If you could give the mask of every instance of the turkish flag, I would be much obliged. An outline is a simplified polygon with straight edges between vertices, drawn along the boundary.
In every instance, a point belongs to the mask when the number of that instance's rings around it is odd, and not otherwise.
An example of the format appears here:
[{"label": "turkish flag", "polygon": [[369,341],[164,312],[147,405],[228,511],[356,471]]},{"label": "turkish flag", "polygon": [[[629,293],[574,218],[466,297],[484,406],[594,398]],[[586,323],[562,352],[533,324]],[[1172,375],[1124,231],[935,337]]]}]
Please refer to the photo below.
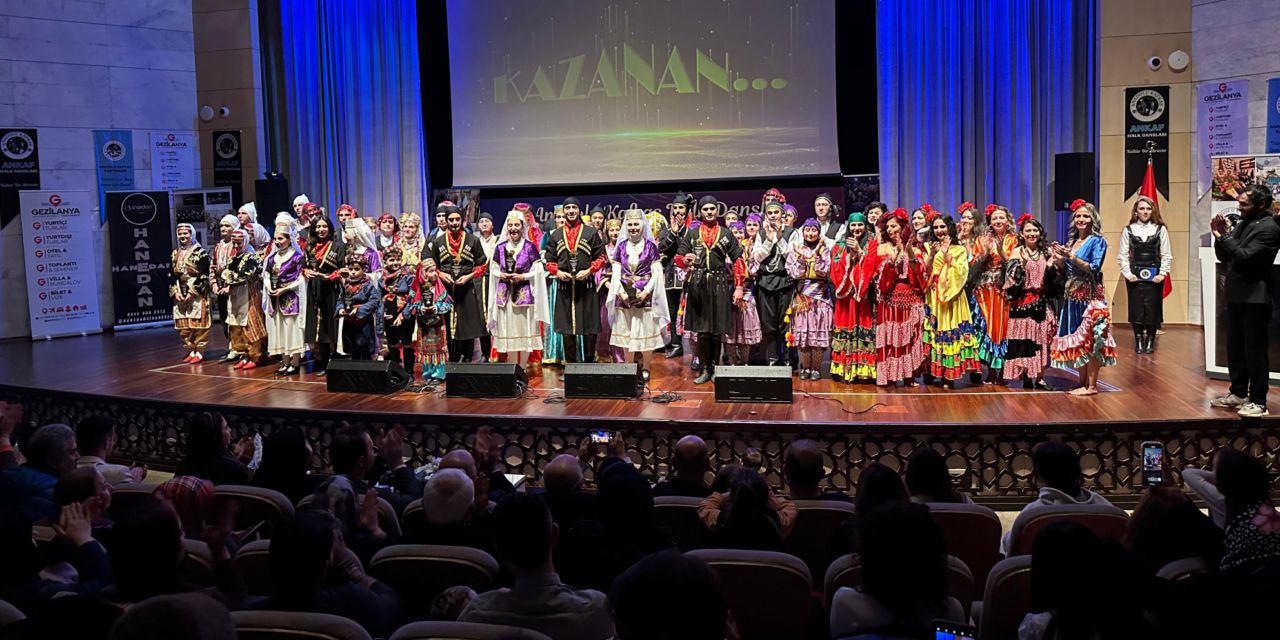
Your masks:
[{"label": "turkish flag", "polygon": [[[1159,198],[1156,187],[1155,177],[1152,160],[1149,157],[1144,177],[1139,192],[1140,195],[1150,198],[1153,202],[1157,213],[1159,212]],[[1162,297],[1168,297],[1172,290],[1171,277],[1166,276],[1163,283],[1163,292]]]}]

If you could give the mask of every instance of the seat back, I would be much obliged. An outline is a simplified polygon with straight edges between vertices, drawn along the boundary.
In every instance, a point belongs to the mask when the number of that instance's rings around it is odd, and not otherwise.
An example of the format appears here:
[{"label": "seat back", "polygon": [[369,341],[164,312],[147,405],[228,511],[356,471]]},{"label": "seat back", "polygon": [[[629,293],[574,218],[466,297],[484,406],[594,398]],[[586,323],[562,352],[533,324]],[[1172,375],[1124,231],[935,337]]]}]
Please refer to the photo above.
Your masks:
[{"label": "seat back", "polygon": [[210,587],[216,585],[216,581],[213,566],[212,554],[207,544],[201,541],[189,539],[183,539],[185,553],[178,567],[179,576],[190,585],[201,587]]},{"label": "seat back", "polygon": [[359,624],[345,617],[319,613],[306,613],[271,611],[232,611],[231,616],[236,628],[237,640],[371,640],[370,636]]},{"label": "seat back", "polygon": [[[829,612],[835,592],[841,587],[858,588],[862,585],[862,569],[859,556],[855,554],[846,554],[835,559],[827,569],[823,583],[824,605]],[[961,559],[948,555],[947,560],[947,594],[957,599],[961,603],[967,618],[976,593],[975,580],[970,570]]]},{"label": "seat back", "polygon": [[1185,580],[1195,575],[1207,573],[1211,570],[1209,563],[1203,557],[1189,557],[1172,561],[1163,566],[1157,573],[1156,577],[1175,582]]},{"label": "seat back", "polygon": [[[838,540],[842,531],[846,537],[850,530],[841,526],[855,516],[854,504],[837,501],[815,500],[794,500],[798,513],[789,536],[784,540],[783,551],[804,560],[813,580],[821,579],[834,559],[848,547],[847,541]],[[821,588],[821,584],[815,584],[814,588]]]},{"label": "seat back", "polygon": [[986,583],[983,602],[983,610],[979,626],[979,637],[985,640],[1015,640],[1018,636],[1018,626],[1031,608],[1031,555],[1020,555],[1001,560],[993,567]]},{"label": "seat back", "polygon": [[111,503],[108,509],[108,517],[114,522],[119,522],[127,518],[127,516],[133,509],[151,499],[159,484],[153,483],[131,483],[111,487]]},{"label": "seat back", "polygon": [[812,607],[810,574],[804,562],[795,556],[777,552],[728,549],[703,549],[687,552],[691,556],[703,560],[717,572],[727,601],[739,629],[742,640],[786,638],[802,638],[807,636]]},{"label": "seat back", "polygon": [[[942,530],[948,553],[963,561],[972,573],[976,592],[981,593],[991,567],[1001,559],[1000,544],[1002,533],[1002,524],[993,510],[983,505],[959,503],[928,503],[931,517]],[[968,602],[962,599],[961,602],[968,606]]]},{"label": "seat back", "polygon": [[656,527],[665,528],[671,532],[678,548],[682,551],[697,549],[707,546],[710,536],[710,532],[699,518],[697,511],[698,505],[702,502],[701,498],[681,496],[662,496],[654,498],[654,519]]},{"label": "seat back", "polygon": [[947,595],[954,597],[961,603],[966,619],[970,613],[973,601],[978,593],[975,586],[976,581],[969,567],[960,559],[951,555],[947,555]]},{"label": "seat back", "polygon": [[400,518],[401,529],[403,534],[408,535],[414,533],[421,533],[427,530],[428,524],[422,502],[422,498],[414,500],[405,506]]},{"label": "seat back", "polygon": [[8,602],[0,600],[0,630],[6,626],[26,619],[25,614]]},{"label": "seat back", "polygon": [[416,622],[401,627],[391,636],[389,640],[551,640],[549,636],[536,631],[510,626],[479,623],[453,622]]},{"label": "seat back", "polygon": [[420,616],[428,613],[435,597],[451,586],[467,586],[480,593],[498,586],[499,567],[497,561],[486,552],[466,547],[435,545],[393,545],[378,551],[369,565],[369,574],[387,584],[401,594],[406,612]]},{"label": "seat back", "polygon": [[[398,539],[402,534],[401,523],[390,503],[379,496],[378,501],[378,516],[380,528],[390,536]],[[296,505],[299,510],[307,508],[314,500],[314,494],[302,497]],[[357,493],[356,498],[357,509],[363,500],[363,495]],[[411,505],[416,503],[420,505],[420,499],[414,501]]]},{"label": "seat back", "polygon": [[241,531],[265,523],[258,531],[264,537],[268,537],[275,525],[294,514],[294,507],[287,497],[275,490],[245,485],[219,485],[214,487],[214,512],[218,513],[229,503],[234,503],[236,510],[234,529]]},{"label": "seat back", "polygon": [[1110,504],[1071,504],[1069,505],[1048,505],[1029,514],[1019,515],[1012,527],[1008,552],[1010,556],[1030,554],[1034,540],[1040,531],[1053,522],[1060,520],[1068,520],[1078,523],[1092,531],[1099,538],[1123,541],[1130,517],[1122,510]]},{"label": "seat back", "polygon": [[256,540],[245,544],[239,548],[232,561],[233,565],[243,584],[248,594],[254,596],[270,596],[274,588],[270,569],[269,554],[270,540]]}]

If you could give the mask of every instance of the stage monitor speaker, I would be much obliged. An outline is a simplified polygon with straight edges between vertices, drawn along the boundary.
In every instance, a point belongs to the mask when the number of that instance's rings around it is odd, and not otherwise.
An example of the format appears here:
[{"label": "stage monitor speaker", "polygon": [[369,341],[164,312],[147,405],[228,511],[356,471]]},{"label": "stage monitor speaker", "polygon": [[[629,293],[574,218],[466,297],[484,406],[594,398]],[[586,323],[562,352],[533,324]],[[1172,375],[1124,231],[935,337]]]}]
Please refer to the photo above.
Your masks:
[{"label": "stage monitor speaker", "polygon": [[[279,212],[286,212],[293,217],[292,198],[289,191],[289,181],[283,177],[278,179],[259,179],[255,181],[255,207],[258,213],[258,222],[266,227],[270,232],[274,233],[274,223],[276,216]],[[237,208],[242,203],[236,203]]]},{"label": "stage monitor speaker", "polygon": [[519,397],[528,386],[527,376],[523,368],[514,363],[446,363],[446,397],[511,398]]},{"label": "stage monitor speaker", "polygon": [[564,395],[565,399],[580,398],[615,398],[636,399],[644,388],[638,363],[605,364],[601,363],[566,363],[564,373]]},{"label": "stage monitor speaker", "polygon": [[410,380],[411,375],[398,364],[390,361],[342,360],[335,359],[330,362],[326,370],[326,383],[328,391],[380,394],[386,394],[403,389]]},{"label": "stage monitor speaker", "polygon": [[1067,211],[1071,202],[1078,198],[1093,202],[1096,197],[1095,156],[1093,152],[1075,152],[1071,153],[1054,154],[1054,205],[1056,211]]},{"label": "stage monitor speaker", "polygon": [[792,372],[789,366],[722,366],[716,368],[714,382],[715,402],[791,403],[793,399],[792,388]]}]

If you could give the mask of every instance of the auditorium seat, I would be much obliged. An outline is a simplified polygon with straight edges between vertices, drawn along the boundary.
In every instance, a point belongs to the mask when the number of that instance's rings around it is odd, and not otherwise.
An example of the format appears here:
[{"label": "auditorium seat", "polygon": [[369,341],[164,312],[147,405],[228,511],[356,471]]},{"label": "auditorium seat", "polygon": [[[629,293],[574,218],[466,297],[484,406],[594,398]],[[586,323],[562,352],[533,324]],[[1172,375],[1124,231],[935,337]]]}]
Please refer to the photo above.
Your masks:
[{"label": "auditorium seat", "polygon": [[1156,577],[1175,582],[1185,580],[1195,575],[1211,572],[1210,564],[1203,557],[1189,557],[1173,561],[1166,564],[1157,572]]},{"label": "auditorium seat", "polygon": [[996,563],[987,579],[983,600],[973,605],[973,617],[979,630],[978,637],[988,640],[1015,640],[1018,636],[1018,626],[1031,608],[1031,573],[1032,559],[1028,554],[1007,558]]},{"label": "auditorium seat", "polygon": [[467,547],[436,545],[393,545],[377,551],[370,564],[368,574],[390,586],[400,593],[407,614],[423,616],[429,612],[432,601],[439,593],[452,586],[467,586],[480,593],[497,587],[499,568],[497,561],[486,552]]},{"label": "auditorium seat", "polygon": [[654,524],[659,528],[670,530],[679,550],[686,551],[703,548],[707,545],[710,533],[698,516],[697,509],[702,500],[701,498],[681,496],[661,496],[654,498]]},{"label": "auditorium seat", "polygon": [[272,594],[273,584],[270,567],[269,556],[270,540],[256,540],[245,544],[239,548],[232,561],[234,567],[242,582],[247,593],[252,596],[266,596]]},{"label": "auditorium seat", "polygon": [[1051,523],[1060,520],[1071,520],[1089,529],[1099,538],[1123,541],[1130,517],[1122,510],[1110,504],[1073,504],[1048,506],[1026,517],[1020,516],[1016,519],[1011,530],[1008,552],[1009,556],[1030,554],[1035,537],[1040,531]]},{"label": "auditorium seat", "polygon": [[189,539],[183,539],[184,555],[178,566],[179,576],[188,584],[199,587],[214,587],[216,583],[213,565],[212,554],[207,544],[201,541]]},{"label": "auditorium seat", "polygon": [[11,604],[3,600],[0,600],[0,630],[6,626],[26,619],[25,614]]},{"label": "auditorium seat", "polygon": [[[862,569],[858,554],[846,554],[834,560],[826,571],[823,586],[825,608],[829,611],[835,592],[841,587],[860,588],[862,584]],[[976,593],[975,586],[975,579],[967,565],[960,559],[954,556],[947,555],[947,594],[955,598],[961,603],[966,616],[968,616]]]},{"label": "auditorium seat", "polygon": [[153,483],[131,483],[111,488],[111,503],[108,509],[108,518],[114,522],[119,522],[125,519],[128,513],[137,506],[151,499],[159,484]]},{"label": "auditorium seat", "polygon": [[510,626],[479,623],[451,622],[416,622],[401,627],[390,636],[390,640],[551,640],[549,636],[536,631]]},{"label": "auditorium seat", "polygon": [[[843,523],[854,518],[855,511],[853,503],[822,500],[793,500],[798,510],[792,530],[783,545],[783,551],[804,561],[813,579],[818,580],[823,577],[833,560],[841,554],[837,550],[847,550],[850,529],[840,527]],[[822,588],[822,584],[814,584],[814,589]],[[838,540],[842,533],[846,540]]]},{"label": "auditorium seat", "polygon": [[421,498],[412,501],[405,506],[400,519],[402,532],[406,533],[418,532],[422,532],[426,530],[428,524],[425,515],[425,511],[423,507]]},{"label": "auditorium seat", "polygon": [[270,611],[234,611],[230,614],[237,630],[237,640],[371,640],[370,635],[357,623],[344,617],[320,613],[305,613]]},{"label": "auditorium seat", "polygon": [[743,640],[807,637],[812,610],[811,580],[805,563],[795,556],[777,552],[728,549],[702,549],[688,552],[689,556],[698,558],[709,564],[719,575],[722,588]]},{"label": "auditorium seat", "polygon": [[214,513],[221,513],[220,509],[228,502],[235,504],[237,509],[234,529],[240,532],[265,522],[258,535],[270,538],[270,532],[282,519],[290,517],[294,514],[293,504],[280,492],[270,489],[245,485],[217,485],[214,489]]},{"label": "auditorium seat", "polygon": [[[389,536],[398,539],[402,534],[402,530],[399,518],[396,515],[394,509],[390,503],[379,496],[378,500],[379,525]],[[299,510],[308,507],[314,499],[314,495],[308,495],[299,500],[297,506]],[[363,502],[363,495],[356,494],[357,507]]]},{"label": "auditorium seat", "polygon": [[[985,586],[985,580],[992,566],[1001,559],[1000,542],[1002,531],[1001,522],[993,510],[983,505],[960,503],[935,503],[926,503],[933,519],[942,530],[948,554],[963,560],[972,573],[975,588],[979,594]],[[969,604],[961,599],[968,609]]]}]

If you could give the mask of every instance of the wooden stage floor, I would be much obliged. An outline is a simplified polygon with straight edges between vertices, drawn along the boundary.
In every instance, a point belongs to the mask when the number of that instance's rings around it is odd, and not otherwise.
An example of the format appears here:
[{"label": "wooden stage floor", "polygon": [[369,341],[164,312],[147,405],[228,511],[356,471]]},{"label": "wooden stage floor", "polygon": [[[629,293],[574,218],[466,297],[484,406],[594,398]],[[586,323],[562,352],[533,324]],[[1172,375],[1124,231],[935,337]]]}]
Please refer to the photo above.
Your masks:
[{"label": "wooden stage floor", "polygon": [[[518,399],[445,399],[443,391],[419,393],[404,391],[385,396],[327,392],[324,378],[305,373],[289,379],[273,379],[274,365],[244,373],[214,362],[191,365],[176,363],[183,355],[173,329],[158,328],[36,342],[13,340],[0,342],[0,392],[35,389],[137,401],[194,405],[233,405],[239,408],[352,414],[395,414],[486,421],[554,422],[589,428],[586,421],[600,422],[602,428],[647,423],[668,428],[685,422],[713,426],[791,424],[824,430],[848,425],[977,431],[993,428],[1103,424],[1156,429],[1240,425],[1234,413],[1209,408],[1208,399],[1225,391],[1226,383],[1208,380],[1203,373],[1203,338],[1198,327],[1169,327],[1154,355],[1135,355],[1128,327],[1118,327],[1119,363],[1102,371],[1102,393],[1092,397],[1075,397],[1060,391],[1036,391],[1014,386],[960,384],[955,390],[920,385],[883,389],[870,385],[847,385],[828,380],[796,382],[794,404],[715,404],[712,385],[693,386],[687,358],[669,361],[655,355],[651,395],[674,391],[681,399],[663,404],[649,401],[650,393],[640,400],[554,400],[561,388],[559,368],[534,369],[529,377],[532,396]],[[1075,387],[1075,374],[1055,370],[1048,381],[1059,390]],[[226,345],[218,334],[211,351],[218,355]]]}]

